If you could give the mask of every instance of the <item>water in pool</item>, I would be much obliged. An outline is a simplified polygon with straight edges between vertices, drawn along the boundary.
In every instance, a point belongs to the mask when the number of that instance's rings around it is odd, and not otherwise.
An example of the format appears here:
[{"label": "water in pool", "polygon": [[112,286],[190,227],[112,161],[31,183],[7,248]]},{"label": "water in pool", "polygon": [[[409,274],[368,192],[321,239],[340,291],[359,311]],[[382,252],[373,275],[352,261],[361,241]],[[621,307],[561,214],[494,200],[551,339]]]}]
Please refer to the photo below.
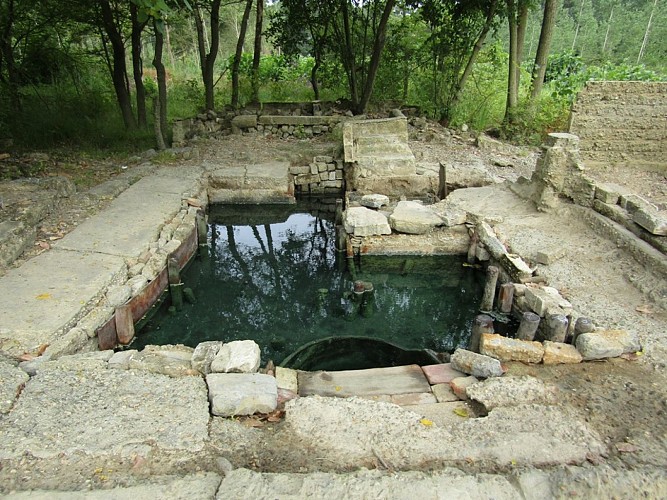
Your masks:
[{"label": "water in pool", "polygon": [[[253,339],[261,346],[263,363],[271,359],[277,363],[303,345],[314,340],[338,336],[357,336],[372,337],[391,342],[406,349],[431,349],[437,352],[451,352],[457,347],[467,345],[472,321],[477,312],[483,284],[483,274],[466,266],[461,257],[363,257],[353,270],[347,268],[345,257],[335,252],[335,228],[332,217],[309,206],[299,205],[295,207],[252,207],[222,206],[213,207],[209,218],[208,249],[195,258],[182,277],[185,286],[194,289],[196,304],[185,304],[182,310],[174,314],[167,313],[168,302],[145,324],[132,347],[139,348],[151,344],[182,344],[194,346],[203,341]],[[373,285],[372,301],[362,300],[353,291],[355,281],[363,281]]]}]

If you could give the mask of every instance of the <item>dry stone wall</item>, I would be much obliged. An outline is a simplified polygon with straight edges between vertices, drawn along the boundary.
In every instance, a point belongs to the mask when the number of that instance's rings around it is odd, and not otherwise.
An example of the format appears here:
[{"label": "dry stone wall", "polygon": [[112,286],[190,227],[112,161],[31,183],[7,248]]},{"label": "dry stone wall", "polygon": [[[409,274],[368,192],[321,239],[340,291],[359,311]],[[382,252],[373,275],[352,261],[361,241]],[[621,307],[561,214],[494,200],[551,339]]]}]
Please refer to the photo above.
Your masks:
[{"label": "dry stone wall", "polygon": [[579,146],[581,157],[585,164],[596,163],[625,163],[650,167],[667,167],[667,82],[611,82],[591,81],[580,93],[571,111],[569,131],[580,138]]}]

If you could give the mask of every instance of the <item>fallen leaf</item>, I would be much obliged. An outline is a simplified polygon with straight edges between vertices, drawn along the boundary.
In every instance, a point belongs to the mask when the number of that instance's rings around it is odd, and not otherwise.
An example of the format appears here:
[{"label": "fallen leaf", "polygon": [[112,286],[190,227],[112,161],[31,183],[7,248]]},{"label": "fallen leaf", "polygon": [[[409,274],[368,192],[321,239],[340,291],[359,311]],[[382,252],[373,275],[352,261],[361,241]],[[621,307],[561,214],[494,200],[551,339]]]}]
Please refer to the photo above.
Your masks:
[{"label": "fallen leaf", "polygon": [[430,420],[426,418],[422,418],[420,421],[421,424],[426,427],[431,427],[434,425],[433,421]]},{"label": "fallen leaf", "polygon": [[629,443],[622,442],[620,443],[616,443],[616,448],[619,452],[624,453],[632,453],[638,451],[639,449],[636,445]]},{"label": "fallen leaf", "polygon": [[19,361],[30,361],[36,358],[36,356],[30,353],[25,353],[21,355],[18,358]]},{"label": "fallen leaf", "polygon": [[262,427],[264,426],[264,422],[251,418],[243,421],[242,422],[243,425],[247,427],[254,428]]},{"label": "fallen leaf", "polygon": [[40,294],[35,297],[38,300],[45,300],[52,299],[52,295],[49,293],[42,293],[44,294]]},{"label": "fallen leaf", "polygon": [[336,392],[340,392],[342,389],[342,387],[340,386],[335,386],[335,388],[334,388]]},{"label": "fallen leaf", "polygon": [[41,356],[45,351],[48,348],[49,344],[42,344],[38,347],[37,352],[37,356]]},{"label": "fallen leaf", "polygon": [[464,408],[455,408],[453,411],[455,414],[461,417],[468,418],[470,417],[468,410]]},{"label": "fallen leaf", "polygon": [[199,208],[203,205],[202,204],[198,199],[194,198],[187,198],[186,201],[189,206],[193,206],[194,207]]},{"label": "fallen leaf", "polygon": [[38,246],[43,249],[46,250],[50,249],[51,247],[49,243],[45,241],[40,241],[36,243],[36,246]]},{"label": "fallen leaf", "polygon": [[654,314],[655,312],[653,308],[649,305],[647,304],[643,304],[638,306],[635,308],[636,311],[645,314]]}]

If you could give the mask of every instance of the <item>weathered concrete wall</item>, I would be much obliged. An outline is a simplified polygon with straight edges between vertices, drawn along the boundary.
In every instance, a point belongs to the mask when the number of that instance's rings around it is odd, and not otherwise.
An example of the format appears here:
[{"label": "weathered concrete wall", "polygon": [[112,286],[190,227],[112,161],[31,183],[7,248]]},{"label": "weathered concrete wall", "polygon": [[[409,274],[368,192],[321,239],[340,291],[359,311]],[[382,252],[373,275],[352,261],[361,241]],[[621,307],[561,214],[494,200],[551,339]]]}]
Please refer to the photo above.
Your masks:
[{"label": "weathered concrete wall", "polygon": [[667,82],[589,82],[579,95],[571,113],[569,131],[580,137],[579,149],[583,163],[630,163],[651,168],[667,168]]}]

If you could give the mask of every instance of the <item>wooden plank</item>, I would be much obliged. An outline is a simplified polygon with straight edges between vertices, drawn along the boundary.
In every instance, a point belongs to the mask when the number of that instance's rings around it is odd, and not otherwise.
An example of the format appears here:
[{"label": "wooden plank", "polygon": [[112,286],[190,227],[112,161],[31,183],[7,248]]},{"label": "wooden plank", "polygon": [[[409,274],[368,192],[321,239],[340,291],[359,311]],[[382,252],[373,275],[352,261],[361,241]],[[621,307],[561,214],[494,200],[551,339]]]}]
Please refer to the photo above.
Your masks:
[{"label": "wooden plank", "polygon": [[171,255],[176,258],[181,269],[182,269],[193,256],[198,249],[197,234],[196,228],[194,226],[181,244]]},{"label": "wooden plank", "polygon": [[113,315],[108,321],[96,330],[96,334],[98,339],[98,345],[100,350],[106,350],[113,349],[118,345],[116,329],[115,318]]},{"label": "wooden plank", "polygon": [[115,312],[116,333],[117,333],[118,342],[124,345],[129,344],[134,337],[135,333],[132,311],[129,304],[118,307]]},{"label": "wooden plank", "polygon": [[298,377],[299,396],[317,395],[332,397],[367,396],[418,393],[430,392],[430,386],[421,368],[417,365],[360,370],[342,371],[299,372]]},{"label": "wooden plank", "polygon": [[146,285],[140,293],[130,300],[129,304],[132,310],[133,315],[133,319],[135,323],[144,316],[144,315],[158,299],[163,291],[165,290],[168,284],[168,275],[166,267],[155,279]]}]

